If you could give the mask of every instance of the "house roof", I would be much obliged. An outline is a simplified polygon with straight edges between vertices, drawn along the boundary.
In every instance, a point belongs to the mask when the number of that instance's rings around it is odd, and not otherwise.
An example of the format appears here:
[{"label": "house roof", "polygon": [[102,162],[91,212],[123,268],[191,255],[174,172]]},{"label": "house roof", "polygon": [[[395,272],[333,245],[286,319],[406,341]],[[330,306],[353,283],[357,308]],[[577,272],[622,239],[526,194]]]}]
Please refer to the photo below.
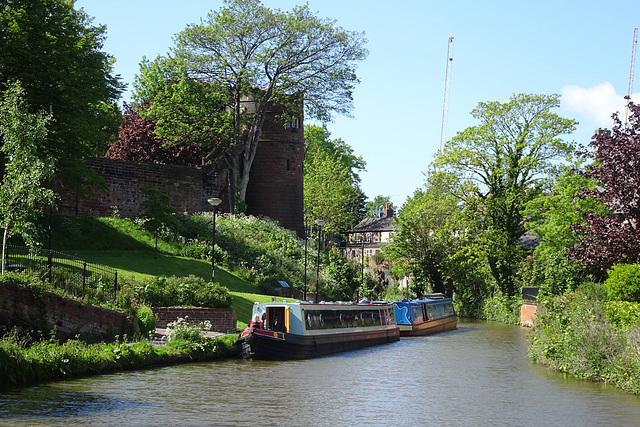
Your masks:
[{"label": "house roof", "polygon": [[363,220],[354,227],[352,228],[351,232],[354,233],[367,232],[390,231],[394,231],[396,227],[392,217],[384,217],[380,218],[367,218]]}]

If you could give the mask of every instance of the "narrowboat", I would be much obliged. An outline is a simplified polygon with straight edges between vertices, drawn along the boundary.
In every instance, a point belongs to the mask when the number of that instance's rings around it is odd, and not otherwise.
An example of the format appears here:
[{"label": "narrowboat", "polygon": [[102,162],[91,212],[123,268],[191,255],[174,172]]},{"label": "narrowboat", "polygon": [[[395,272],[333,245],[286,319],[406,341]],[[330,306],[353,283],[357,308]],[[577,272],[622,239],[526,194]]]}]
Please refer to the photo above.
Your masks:
[{"label": "narrowboat", "polygon": [[393,305],[389,303],[311,303],[310,302],[289,302],[255,303],[253,307],[252,320],[247,329],[241,333],[238,342],[241,357],[268,360],[304,359],[394,342],[399,340],[399,330],[395,321]]},{"label": "narrowboat", "polygon": [[393,303],[395,317],[400,331],[400,336],[419,336],[432,334],[456,329],[457,325],[457,316],[450,298],[446,298],[441,294],[431,294],[425,296],[423,299],[411,300],[404,299],[401,301]]}]

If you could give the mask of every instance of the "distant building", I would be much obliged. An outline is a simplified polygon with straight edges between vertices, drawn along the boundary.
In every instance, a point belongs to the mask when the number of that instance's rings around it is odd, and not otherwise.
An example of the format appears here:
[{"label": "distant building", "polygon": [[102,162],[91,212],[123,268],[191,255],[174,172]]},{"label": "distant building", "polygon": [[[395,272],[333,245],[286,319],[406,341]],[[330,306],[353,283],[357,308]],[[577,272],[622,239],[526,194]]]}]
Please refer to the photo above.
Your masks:
[{"label": "distant building", "polygon": [[394,214],[390,204],[386,204],[382,217],[376,218],[367,218],[363,220],[352,229],[348,234],[348,241],[346,247],[346,255],[352,258],[361,258],[363,254],[366,256],[371,256],[380,251],[382,246],[390,241],[390,235],[395,229],[393,214]]}]

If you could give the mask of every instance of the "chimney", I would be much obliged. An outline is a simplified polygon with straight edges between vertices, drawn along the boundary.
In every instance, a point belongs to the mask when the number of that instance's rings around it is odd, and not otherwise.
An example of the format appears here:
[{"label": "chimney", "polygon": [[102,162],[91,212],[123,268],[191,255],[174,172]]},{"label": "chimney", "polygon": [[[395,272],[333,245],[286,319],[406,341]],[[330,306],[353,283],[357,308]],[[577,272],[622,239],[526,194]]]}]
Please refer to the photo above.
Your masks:
[{"label": "chimney", "polygon": [[384,218],[389,218],[393,217],[393,209],[391,208],[391,204],[386,204],[385,206],[383,219]]}]

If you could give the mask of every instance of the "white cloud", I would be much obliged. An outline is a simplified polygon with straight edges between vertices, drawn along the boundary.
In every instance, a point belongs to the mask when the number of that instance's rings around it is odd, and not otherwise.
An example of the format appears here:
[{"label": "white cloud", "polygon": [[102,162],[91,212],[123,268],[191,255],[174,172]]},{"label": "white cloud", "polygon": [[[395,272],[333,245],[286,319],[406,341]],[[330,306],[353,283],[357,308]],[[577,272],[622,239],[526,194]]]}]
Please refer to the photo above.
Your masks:
[{"label": "white cloud", "polygon": [[613,123],[610,115],[617,111],[620,112],[620,118],[624,121],[626,102],[623,95],[617,94],[612,84],[608,82],[605,82],[589,88],[583,88],[573,85],[565,85],[562,89],[562,96],[561,105],[563,109],[583,115],[588,120],[592,121],[599,127],[611,127]]}]

